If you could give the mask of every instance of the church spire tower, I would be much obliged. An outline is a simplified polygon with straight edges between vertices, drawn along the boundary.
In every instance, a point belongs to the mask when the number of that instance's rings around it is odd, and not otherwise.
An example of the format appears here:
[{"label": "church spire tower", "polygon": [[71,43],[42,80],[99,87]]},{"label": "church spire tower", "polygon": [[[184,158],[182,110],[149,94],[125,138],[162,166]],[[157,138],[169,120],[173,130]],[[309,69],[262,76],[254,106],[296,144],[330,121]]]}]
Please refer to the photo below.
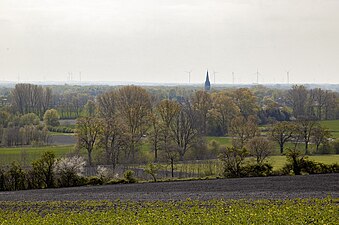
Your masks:
[{"label": "church spire tower", "polygon": [[211,86],[209,78],[208,69],[206,75],[205,86],[204,87],[205,91],[209,91],[211,87]]}]

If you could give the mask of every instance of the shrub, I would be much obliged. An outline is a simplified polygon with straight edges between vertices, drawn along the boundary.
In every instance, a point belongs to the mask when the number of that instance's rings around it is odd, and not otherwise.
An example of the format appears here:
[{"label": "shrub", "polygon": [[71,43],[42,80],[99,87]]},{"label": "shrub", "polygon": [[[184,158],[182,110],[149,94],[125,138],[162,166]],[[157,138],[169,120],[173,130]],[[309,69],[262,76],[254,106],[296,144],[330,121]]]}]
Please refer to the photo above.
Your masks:
[{"label": "shrub", "polygon": [[308,159],[303,157],[299,157],[292,161],[290,159],[290,162],[286,164],[285,165],[282,169],[282,173],[286,175],[291,174],[299,175],[303,173],[310,174],[334,173],[339,173],[339,164],[334,164],[326,165],[326,164],[313,161],[309,160]]},{"label": "shrub", "polygon": [[151,175],[155,183],[157,181],[156,176],[160,169],[161,169],[161,165],[157,164],[150,163],[148,164],[147,165],[144,171],[148,174]]},{"label": "shrub", "polygon": [[249,164],[245,166],[244,165],[243,171],[244,169],[244,175],[247,176],[252,177],[256,177],[261,176],[259,177],[265,176],[269,176],[273,174],[273,166],[267,163],[261,164],[257,164],[257,163],[255,164]]},{"label": "shrub", "polygon": [[57,181],[59,186],[62,187],[78,186],[82,184],[83,184],[84,180],[80,178],[83,176],[84,168],[86,162],[84,158],[80,156],[74,156],[72,157],[66,158],[62,158],[56,161],[55,164],[55,172],[58,177]]},{"label": "shrub", "polygon": [[244,171],[243,166],[245,158],[249,154],[245,148],[227,147],[226,147],[219,156],[219,158],[223,163],[223,173],[224,177],[239,177],[244,176]]},{"label": "shrub", "polygon": [[125,179],[127,183],[136,183],[137,181],[135,177],[134,176],[134,171],[130,170],[126,170],[128,171],[125,171],[124,175],[124,179]]},{"label": "shrub", "polygon": [[96,176],[91,176],[93,177],[89,177],[87,183],[89,185],[102,185],[104,182],[101,178]]},{"label": "shrub", "polygon": [[55,154],[52,152],[44,152],[40,159],[37,160],[32,163],[33,170],[34,174],[30,174],[32,175],[36,183],[32,183],[31,185],[35,187],[42,188],[50,188],[54,186],[54,174],[55,158]]},{"label": "shrub", "polygon": [[9,170],[6,175],[8,180],[8,184],[6,188],[8,190],[21,190],[26,189],[26,175],[22,168],[20,164],[16,162],[12,162],[12,163]]},{"label": "shrub", "polygon": [[103,181],[103,183],[106,183],[110,178],[111,173],[112,175],[112,171],[107,168],[103,166],[98,166],[97,169],[97,175],[95,175]]}]

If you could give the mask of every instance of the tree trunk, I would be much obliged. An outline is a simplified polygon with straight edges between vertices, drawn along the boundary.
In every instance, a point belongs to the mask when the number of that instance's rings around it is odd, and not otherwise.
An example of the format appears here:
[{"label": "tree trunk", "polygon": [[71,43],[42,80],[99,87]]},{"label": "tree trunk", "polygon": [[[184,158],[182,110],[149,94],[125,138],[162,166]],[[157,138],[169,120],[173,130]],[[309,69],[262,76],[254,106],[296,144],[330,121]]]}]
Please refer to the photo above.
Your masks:
[{"label": "tree trunk", "polygon": [[92,166],[92,158],[91,154],[92,150],[90,149],[88,149],[88,158],[89,166]]},{"label": "tree trunk", "polygon": [[308,155],[308,144],[309,144],[307,140],[305,143],[305,155]]},{"label": "tree trunk", "polygon": [[175,159],[171,158],[171,171],[172,179],[174,176],[174,160]]}]

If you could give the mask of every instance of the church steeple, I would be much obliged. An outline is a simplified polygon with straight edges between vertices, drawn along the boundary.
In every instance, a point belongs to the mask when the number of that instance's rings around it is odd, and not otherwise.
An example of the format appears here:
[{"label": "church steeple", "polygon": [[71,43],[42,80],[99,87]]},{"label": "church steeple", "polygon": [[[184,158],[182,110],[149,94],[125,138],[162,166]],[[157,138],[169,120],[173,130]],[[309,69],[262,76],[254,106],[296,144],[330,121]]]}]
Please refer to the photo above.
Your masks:
[{"label": "church steeple", "polygon": [[204,87],[205,91],[209,91],[211,87],[210,80],[209,82],[209,78],[208,69],[207,71],[205,83],[205,86]]}]

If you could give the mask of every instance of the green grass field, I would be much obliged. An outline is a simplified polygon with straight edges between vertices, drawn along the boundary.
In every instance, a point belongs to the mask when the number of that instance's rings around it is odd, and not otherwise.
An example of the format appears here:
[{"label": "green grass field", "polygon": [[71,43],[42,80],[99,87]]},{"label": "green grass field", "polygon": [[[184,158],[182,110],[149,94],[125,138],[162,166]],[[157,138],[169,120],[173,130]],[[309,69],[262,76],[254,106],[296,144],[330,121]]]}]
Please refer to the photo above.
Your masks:
[{"label": "green grass field", "polygon": [[218,137],[208,136],[207,138],[206,136],[207,142],[211,142],[212,140],[216,141],[221,145],[231,146],[232,144],[232,139],[228,137]]},{"label": "green grass field", "polygon": [[331,131],[333,137],[335,138],[339,138],[339,120],[329,120],[325,121],[321,121],[322,126],[326,127],[327,128]]},{"label": "green grass field", "polygon": [[49,151],[53,152],[56,156],[56,157],[60,157],[70,153],[74,152],[74,147],[73,145],[70,145],[66,146],[55,146],[33,147],[26,147],[4,148],[0,148],[0,165],[7,165],[9,164],[13,161],[18,161],[22,163],[24,165],[28,165],[33,161],[39,158],[44,152]]},{"label": "green grass field", "polygon": [[276,200],[220,200],[198,201],[187,200],[163,202],[164,201],[144,202],[99,201],[51,202],[1,202],[0,219],[0,224],[64,224],[137,224],[236,224],[339,224],[339,210],[338,199],[325,198],[327,199],[306,199]]}]

